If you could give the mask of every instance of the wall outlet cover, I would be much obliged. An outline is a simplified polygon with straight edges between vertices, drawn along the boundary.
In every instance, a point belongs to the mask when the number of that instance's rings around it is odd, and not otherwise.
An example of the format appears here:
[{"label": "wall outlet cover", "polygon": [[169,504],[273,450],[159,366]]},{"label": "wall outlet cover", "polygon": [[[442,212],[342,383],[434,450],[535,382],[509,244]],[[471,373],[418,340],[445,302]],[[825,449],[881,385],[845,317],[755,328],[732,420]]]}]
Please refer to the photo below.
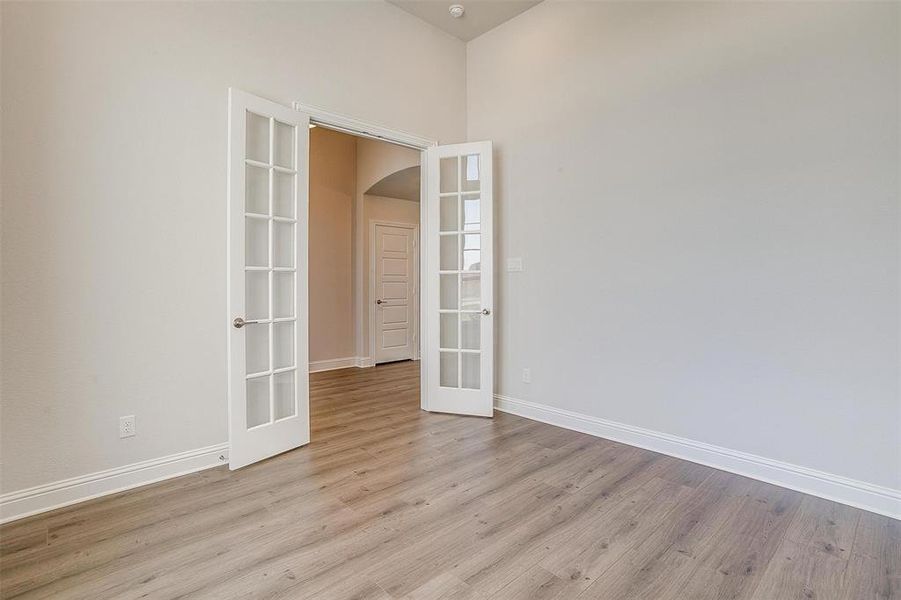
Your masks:
[{"label": "wall outlet cover", "polygon": [[122,438],[131,437],[136,435],[136,423],[134,414],[129,416],[122,416],[119,420],[119,437]]}]

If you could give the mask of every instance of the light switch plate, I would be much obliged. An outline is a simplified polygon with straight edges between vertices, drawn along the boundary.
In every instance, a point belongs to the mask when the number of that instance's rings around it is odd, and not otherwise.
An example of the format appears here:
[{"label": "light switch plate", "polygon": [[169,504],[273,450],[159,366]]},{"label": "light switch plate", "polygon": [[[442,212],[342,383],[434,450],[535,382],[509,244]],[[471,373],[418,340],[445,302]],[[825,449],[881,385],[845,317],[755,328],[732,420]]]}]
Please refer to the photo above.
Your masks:
[{"label": "light switch plate", "polygon": [[523,271],[523,261],[521,257],[516,257],[512,258],[507,258],[507,272],[519,272]]}]

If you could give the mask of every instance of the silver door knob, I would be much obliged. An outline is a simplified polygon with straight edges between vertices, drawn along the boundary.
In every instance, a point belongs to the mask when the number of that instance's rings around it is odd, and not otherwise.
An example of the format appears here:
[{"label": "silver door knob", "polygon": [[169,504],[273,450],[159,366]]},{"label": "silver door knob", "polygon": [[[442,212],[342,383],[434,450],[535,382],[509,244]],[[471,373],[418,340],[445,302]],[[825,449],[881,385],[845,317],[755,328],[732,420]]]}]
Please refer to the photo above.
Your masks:
[{"label": "silver door knob", "polygon": [[376,302],[377,305],[380,305],[384,303],[385,302],[381,299],[377,299]]},{"label": "silver door knob", "polygon": [[240,317],[236,317],[233,322],[233,326],[239,329],[249,324],[256,324],[261,322],[256,320],[246,321]]},{"label": "silver door knob", "polygon": [[491,313],[490,309],[484,308],[486,309],[482,309],[481,313],[484,315],[490,315]]}]

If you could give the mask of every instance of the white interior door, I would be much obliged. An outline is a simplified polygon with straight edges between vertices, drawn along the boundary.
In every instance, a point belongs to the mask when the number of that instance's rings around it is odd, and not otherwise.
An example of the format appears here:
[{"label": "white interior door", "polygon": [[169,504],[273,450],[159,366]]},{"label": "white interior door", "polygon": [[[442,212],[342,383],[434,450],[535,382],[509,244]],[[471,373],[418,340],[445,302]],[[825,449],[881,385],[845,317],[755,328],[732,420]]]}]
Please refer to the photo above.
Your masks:
[{"label": "white interior door", "polygon": [[424,407],[432,411],[485,416],[493,415],[493,257],[492,146],[490,141],[432,147],[427,150],[427,267],[423,270],[424,286],[428,286],[427,305],[423,311],[423,319],[428,321],[425,349],[427,380],[423,386],[425,396]]},{"label": "white interior door", "polygon": [[307,249],[308,227],[308,115],[231,88],[229,92],[228,209],[228,327],[230,468],[235,469],[309,442]]},{"label": "white interior door", "polygon": [[376,364],[414,358],[415,315],[417,308],[415,304],[416,228],[412,225],[373,223],[371,234],[374,246],[373,251],[375,262],[374,282],[375,338],[374,360]]}]

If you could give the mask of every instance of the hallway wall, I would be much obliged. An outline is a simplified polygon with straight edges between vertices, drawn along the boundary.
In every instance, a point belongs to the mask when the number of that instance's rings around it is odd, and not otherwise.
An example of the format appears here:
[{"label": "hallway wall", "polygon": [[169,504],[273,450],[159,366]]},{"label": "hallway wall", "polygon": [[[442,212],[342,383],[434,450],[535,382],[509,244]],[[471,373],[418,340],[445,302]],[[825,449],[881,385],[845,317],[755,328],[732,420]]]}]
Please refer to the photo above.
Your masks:
[{"label": "hallway wall", "polygon": [[352,246],[354,205],[356,186],[356,137],[319,127],[310,130],[310,142],[309,285],[309,354],[311,363],[354,357],[355,351],[353,300]]}]

